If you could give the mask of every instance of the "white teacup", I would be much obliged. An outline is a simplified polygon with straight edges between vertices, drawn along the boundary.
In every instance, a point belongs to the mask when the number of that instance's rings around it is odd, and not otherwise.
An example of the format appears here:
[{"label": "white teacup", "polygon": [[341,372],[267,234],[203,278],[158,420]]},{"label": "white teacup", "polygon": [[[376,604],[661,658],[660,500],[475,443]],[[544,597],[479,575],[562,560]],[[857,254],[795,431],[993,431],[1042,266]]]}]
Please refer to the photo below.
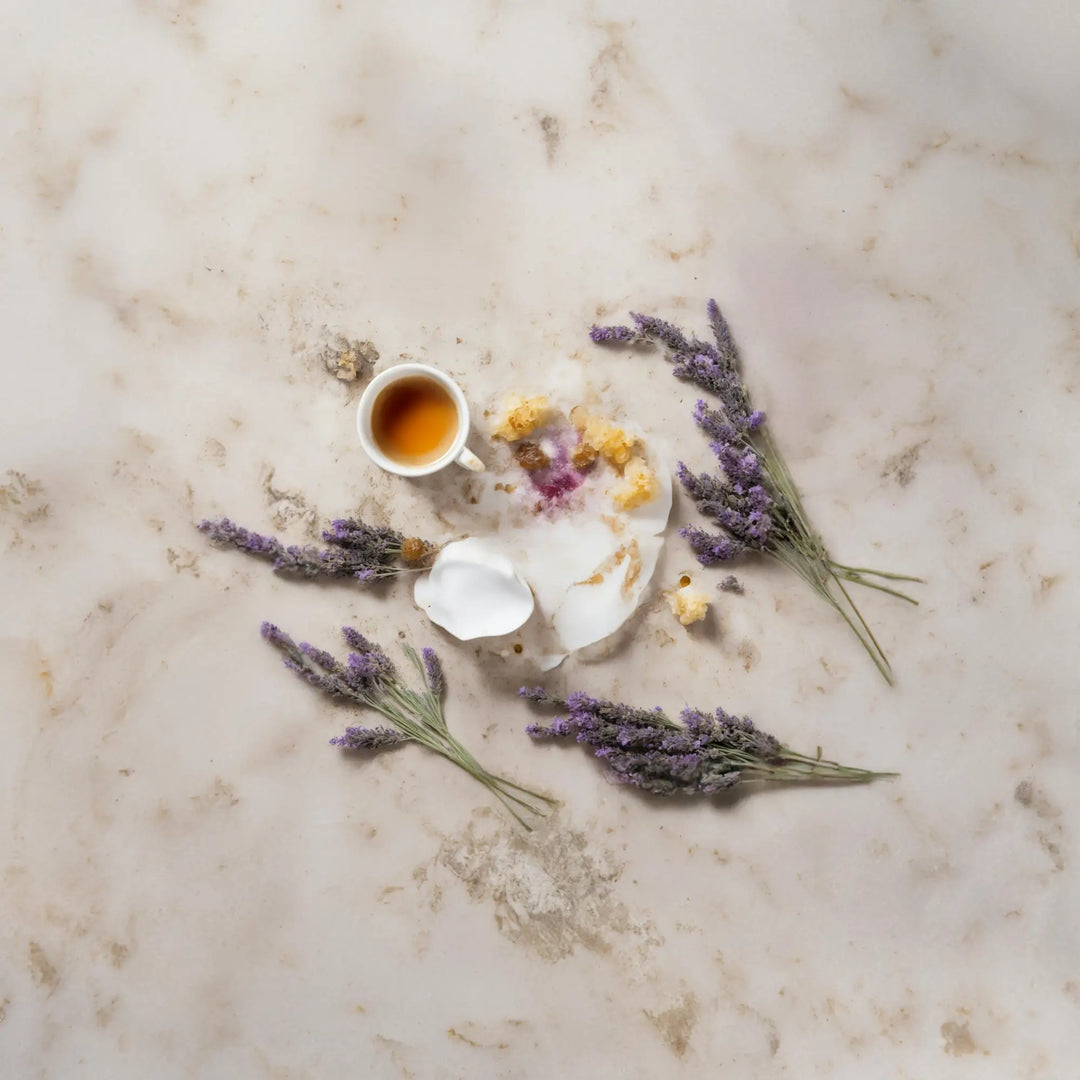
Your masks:
[{"label": "white teacup", "polygon": [[[366,388],[359,402],[357,416],[357,431],[364,450],[373,462],[388,472],[407,477],[429,476],[454,463],[472,471],[483,471],[484,465],[465,445],[470,429],[470,419],[467,401],[460,387],[444,373],[428,365],[413,363],[405,363],[385,370],[375,377]],[[436,384],[451,400],[456,410],[456,428],[452,428],[452,435],[430,460],[417,460],[406,455],[395,456],[389,448],[379,444],[373,425],[373,419],[381,397],[398,383],[407,380],[428,380]]]}]

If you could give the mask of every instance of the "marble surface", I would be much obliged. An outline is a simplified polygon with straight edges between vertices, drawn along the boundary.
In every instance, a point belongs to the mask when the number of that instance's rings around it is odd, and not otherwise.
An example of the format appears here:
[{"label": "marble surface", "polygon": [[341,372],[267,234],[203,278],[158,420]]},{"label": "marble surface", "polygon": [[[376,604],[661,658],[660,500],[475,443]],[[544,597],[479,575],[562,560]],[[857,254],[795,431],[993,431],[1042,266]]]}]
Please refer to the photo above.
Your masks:
[{"label": "marble surface", "polygon": [[[0,1072],[7,1077],[1035,1077],[1075,1076],[1080,1024],[1076,658],[1080,331],[1080,23],[1069,3],[938,2],[649,3],[269,3],[157,0],[82,5],[5,1],[0,82],[0,297],[4,415],[0,430],[0,822]],[[707,296],[720,299],[742,344],[749,380],[837,557],[924,573],[919,609],[869,596],[864,607],[899,675],[890,690],[828,609],[781,572],[747,565],[743,598],[718,593],[711,622],[685,633],[654,590],[628,632],[554,672],[550,684],[676,708],[688,701],[746,711],[788,742],[903,776],[868,788],[764,791],[723,805],[654,803],[609,785],[578,747],[533,746],[522,732],[530,713],[507,689],[535,678],[527,657],[486,658],[430,628],[400,585],[383,596],[280,580],[255,561],[209,548],[192,523],[218,513],[301,541],[321,519],[353,510],[443,538],[469,529],[469,476],[416,484],[379,474],[363,460],[352,426],[357,389],[328,377],[319,354],[338,334],[375,343],[382,366],[403,357],[438,363],[461,380],[477,410],[573,370],[612,407],[694,461],[708,454],[685,417],[690,395],[656,362],[596,350],[586,327],[634,306],[699,327]],[[562,799],[560,812],[531,837],[510,824],[466,777],[413,747],[360,764],[326,746],[345,718],[282,670],[257,633],[264,617],[318,642],[348,619],[374,635],[440,642],[450,678],[449,721],[489,764]],[[693,567],[673,536],[657,574],[662,586]]]}]

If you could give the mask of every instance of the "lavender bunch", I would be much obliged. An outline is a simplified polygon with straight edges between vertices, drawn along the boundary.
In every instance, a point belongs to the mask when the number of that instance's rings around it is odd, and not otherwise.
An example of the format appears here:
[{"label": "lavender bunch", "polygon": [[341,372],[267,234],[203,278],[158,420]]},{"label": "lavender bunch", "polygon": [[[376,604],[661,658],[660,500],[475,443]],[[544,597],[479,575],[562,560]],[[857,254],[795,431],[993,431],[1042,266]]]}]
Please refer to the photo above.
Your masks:
[{"label": "lavender bunch", "polygon": [[812,527],[792,477],[765,423],[765,413],[754,409],[741,376],[739,354],[728,325],[714,300],[709,300],[707,309],[714,342],[700,341],[659,318],[631,313],[634,326],[592,327],[591,338],[596,343],[634,345],[659,343],[666,348],[676,377],[701,387],[718,400],[718,409],[699,399],[693,413],[695,423],[708,437],[720,471],[696,473],[680,460],[676,475],[699,509],[720,531],[687,526],[679,531],[704,566],[724,563],[750,550],[771,556],[795,572],[843,617],[888,683],[892,684],[892,667],[844,584],[849,582],[881,591],[917,605],[917,601],[882,582],[886,581],[922,582],[919,578],[841,564],[832,559],[819,534]]},{"label": "lavender bunch", "polygon": [[319,690],[336,699],[368,708],[384,716],[390,726],[350,726],[330,743],[349,751],[373,751],[412,741],[442,755],[484,785],[527,830],[530,826],[524,815],[542,816],[551,799],[487,771],[449,731],[441,706],[445,683],[439,659],[433,650],[425,647],[419,655],[410,645],[402,645],[407,659],[418,675],[422,689],[415,690],[404,681],[383,649],[350,626],[341,630],[350,651],[343,663],[328,652],[304,642],[298,643],[272,623],[264,622],[261,628],[262,637],[282,652],[284,665]]},{"label": "lavender bunch", "polygon": [[388,527],[368,525],[358,519],[339,519],[332,522],[330,528],[322,532],[322,538],[331,546],[321,550],[313,546],[284,545],[274,537],[261,535],[235,524],[227,518],[203,521],[196,526],[213,541],[271,560],[275,571],[309,578],[322,577],[352,577],[361,582],[367,583],[424,566],[436,548],[420,538],[408,538]]},{"label": "lavender bunch", "polygon": [[762,781],[838,781],[861,782],[896,774],[873,772],[798,753],[781,744],[775,737],[757,729],[749,718],[731,716],[720,707],[711,713],[689,707],[681,710],[681,724],[672,720],[659,709],[645,710],[591,697],[578,691],[560,699],[539,688],[522,687],[518,695],[543,705],[553,706],[568,713],[546,726],[534,723],[526,728],[527,733],[539,739],[572,737],[592,749],[594,756],[604,762],[616,780],[658,795],[711,795],[743,783]]}]

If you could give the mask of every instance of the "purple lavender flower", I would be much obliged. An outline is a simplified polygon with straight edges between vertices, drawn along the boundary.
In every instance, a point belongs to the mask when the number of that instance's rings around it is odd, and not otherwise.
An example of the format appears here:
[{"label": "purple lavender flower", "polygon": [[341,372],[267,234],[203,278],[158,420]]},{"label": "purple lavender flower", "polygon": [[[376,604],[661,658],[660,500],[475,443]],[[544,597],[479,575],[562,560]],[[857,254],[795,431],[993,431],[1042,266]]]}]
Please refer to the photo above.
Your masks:
[{"label": "purple lavender flower", "polygon": [[729,423],[723,411],[710,408],[704,400],[699,399],[696,403],[693,415],[696,424],[708,435],[714,440],[725,445],[737,442],[739,432],[733,425]]},{"label": "purple lavender flower", "polygon": [[684,526],[679,531],[680,536],[687,540],[699,563],[704,566],[709,566],[734,559],[746,549],[739,541],[721,534],[711,533],[693,526]]},{"label": "purple lavender flower", "polygon": [[551,699],[547,691],[541,687],[520,687],[516,695],[529,700],[540,702],[545,702]]},{"label": "purple lavender flower", "polygon": [[300,652],[318,666],[329,673],[340,674],[340,666],[331,654],[315,647],[306,642],[301,642],[298,647]]},{"label": "purple lavender flower", "polygon": [[894,588],[891,582],[921,579],[835,563],[809,522],[797,490],[769,432],[763,431],[766,415],[753,407],[741,376],[739,354],[729,326],[714,299],[706,307],[715,344],[703,342],[659,318],[631,313],[636,330],[625,327],[594,327],[590,336],[597,343],[634,345],[652,343],[664,345],[675,376],[699,386],[717,399],[719,409],[698,400],[693,411],[694,421],[708,437],[720,470],[714,474],[694,473],[681,461],[676,475],[702,514],[723,531],[720,535],[692,525],[679,530],[703,566],[724,562],[750,548],[773,556],[789,566],[842,615],[887,681],[892,681],[889,663],[843,583],[850,582],[885,592],[912,603],[918,602]]},{"label": "purple lavender flower", "polygon": [[594,324],[590,330],[590,338],[597,343],[633,343],[639,339],[640,335],[631,328],[624,326],[611,326],[603,327]]},{"label": "purple lavender flower", "polygon": [[227,518],[216,520],[203,520],[198,526],[213,542],[234,547],[253,555],[271,560],[276,572],[306,577],[351,577],[364,584],[402,572],[399,561],[416,563],[422,560],[434,549],[423,540],[407,538],[387,527],[371,526],[357,519],[337,519],[321,535],[330,546],[324,550],[313,546],[285,545],[275,537],[261,535],[237,525]]},{"label": "purple lavender flower", "polygon": [[443,692],[445,685],[441,663],[435,651],[429,647],[423,647],[421,654],[427,682],[430,692],[438,698]]},{"label": "purple lavender flower", "polygon": [[[349,695],[349,688],[340,668],[332,658],[306,643],[297,644],[291,637],[270,622],[264,622],[261,627],[261,636],[283,653],[283,664],[323,692],[336,697]],[[316,661],[312,653],[327,661],[325,665]]]},{"label": "purple lavender flower", "polygon": [[716,545],[718,538],[698,528],[686,527],[679,532],[690,544],[705,566],[738,555],[745,548],[768,550],[773,521],[771,512],[773,501],[763,483],[757,482],[763,479],[758,459],[748,454],[741,457],[736,455],[734,462],[728,465],[733,483],[718,474],[695,474],[682,461],[677,464],[676,476],[701,511],[727,532],[734,545]]},{"label": "purple lavender flower", "polygon": [[537,739],[571,738],[591,748],[594,756],[603,761],[615,779],[656,795],[712,794],[748,781],[781,780],[838,780],[865,781],[884,775],[801,755],[781,745],[773,736],[758,730],[748,718],[729,715],[722,708],[710,713],[691,708],[683,709],[680,724],[673,721],[660,710],[644,710],[575,693],[563,699],[523,687],[519,695],[568,712],[548,725],[530,724],[525,732]]},{"label": "purple lavender flower", "polygon": [[389,657],[379,645],[370,641],[354,627],[345,626],[341,628],[343,637],[352,650],[347,659],[350,677],[356,684],[358,689],[367,689],[382,679],[392,679],[396,677],[396,669]]},{"label": "purple lavender flower", "polygon": [[718,352],[724,363],[733,368],[737,367],[739,362],[738,352],[726,319],[722,314],[715,299],[710,298],[707,303],[707,314],[717,345]]},{"label": "purple lavender flower", "polygon": [[347,727],[344,734],[330,739],[329,744],[348,750],[377,750],[409,741],[407,737],[397,730],[379,726],[371,728],[357,727]]},{"label": "purple lavender flower", "polygon": [[678,328],[671,324],[658,318],[631,312],[631,317],[641,336],[660,341],[676,352],[688,352],[693,350],[694,346]]}]

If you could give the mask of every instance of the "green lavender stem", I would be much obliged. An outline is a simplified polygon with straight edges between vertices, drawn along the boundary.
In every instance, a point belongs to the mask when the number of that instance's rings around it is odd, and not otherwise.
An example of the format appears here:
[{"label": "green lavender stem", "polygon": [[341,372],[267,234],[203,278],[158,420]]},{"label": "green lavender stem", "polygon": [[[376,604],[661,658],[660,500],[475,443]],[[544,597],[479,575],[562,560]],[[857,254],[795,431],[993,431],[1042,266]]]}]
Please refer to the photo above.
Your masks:
[{"label": "green lavender stem", "polygon": [[832,560],[821,538],[812,528],[793,478],[770,432],[766,428],[759,433],[761,453],[777,496],[775,539],[766,551],[799,576],[842,617],[864,648],[888,684],[894,684],[890,662],[844,583],[854,584],[888,594],[917,606],[917,600],[898,590],[868,579],[872,577],[896,581],[923,582],[920,578],[841,564]]},{"label": "green lavender stem", "polygon": [[[331,695],[368,708],[379,714],[406,740],[415,742],[448,760],[486,787],[514,819],[527,830],[531,828],[529,816],[542,817],[556,800],[489,772],[448,729],[441,702],[442,676],[436,662],[435,674],[430,677],[418,653],[410,645],[403,646],[406,656],[419,675],[422,690],[417,690],[402,681],[382,651],[346,628],[346,639],[353,633],[365,653],[350,656],[350,662],[358,660],[360,667],[356,670],[335,660],[332,656],[303,644],[299,645],[271,624],[264,624],[263,635],[283,652],[288,666],[318,688]],[[356,749],[372,749],[372,744],[362,740],[374,736],[379,746],[387,743],[378,732],[350,728],[338,743]],[[347,742],[358,737],[353,732],[360,732],[361,742]]]}]

